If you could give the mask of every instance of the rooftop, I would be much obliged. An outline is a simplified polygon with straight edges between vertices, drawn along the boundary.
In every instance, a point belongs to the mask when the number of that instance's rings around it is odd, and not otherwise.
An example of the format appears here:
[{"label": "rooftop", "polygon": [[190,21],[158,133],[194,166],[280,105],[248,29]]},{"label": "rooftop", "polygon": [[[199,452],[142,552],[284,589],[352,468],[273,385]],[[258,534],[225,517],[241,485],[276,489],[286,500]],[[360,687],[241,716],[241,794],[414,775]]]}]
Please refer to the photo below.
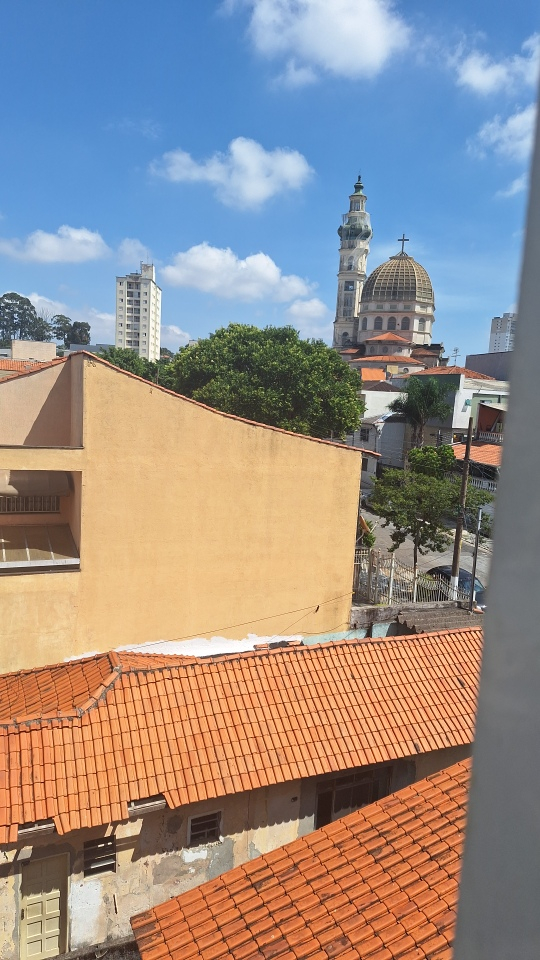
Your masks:
[{"label": "rooftop", "polygon": [[389,332],[385,332],[385,333],[372,337],[366,339],[366,342],[370,343],[375,342],[390,342],[405,343],[412,347],[411,342],[405,338],[395,333]]},{"label": "rooftop", "polygon": [[383,370],[377,369],[363,368],[362,366],[359,370],[361,377],[363,381],[371,381],[376,382],[381,381],[385,379],[385,374]]},{"label": "rooftop", "polygon": [[[501,465],[502,455],[502,444],[479,443],[473,442],[471,446],[470,456],[470,460],[475,463],[498,467]],[[454,444],[452,447],[457,460],[465,460],[466,444]]]},{"label": "rooftop", "polygon": [[454,935],[471,761],[464,761],[433,775],[283,847],[250,862],[135,917],[131,920],[142,960],[294,960],[325,960],[342,957],[352,960],[450,960]]},{"label": "rooftop", "polygon": [[382,355],[368,355],[358,358],[358,361],[354,358],[353,362],[357,362],[362,365],[372,362],[397,363],[409,366],[424,366],[421,362],[407,355],[398,355],[384,354]]},{"label": "rooftop", "polygon": [[480,373],[476,372],[464,367],[456,366],[439,366],[426,369],[419,373],[418,375],[428,376],[443,375],[463,375],[468,378],[493,381],[496,378]]},{"label": "rooftop", "polygon": [[411,756],[415,754],[472,742],[482,639],[478,627],[419,636],[366,640],[350,640],[307,646],[300,644],[204,658],[117,652],[1,677],[0,767],[0,843],[16,841],[19,825],[52,818],[58,833],[127,819],[129,802],[163,794],[170,809],[193,802],[293,780]]}]

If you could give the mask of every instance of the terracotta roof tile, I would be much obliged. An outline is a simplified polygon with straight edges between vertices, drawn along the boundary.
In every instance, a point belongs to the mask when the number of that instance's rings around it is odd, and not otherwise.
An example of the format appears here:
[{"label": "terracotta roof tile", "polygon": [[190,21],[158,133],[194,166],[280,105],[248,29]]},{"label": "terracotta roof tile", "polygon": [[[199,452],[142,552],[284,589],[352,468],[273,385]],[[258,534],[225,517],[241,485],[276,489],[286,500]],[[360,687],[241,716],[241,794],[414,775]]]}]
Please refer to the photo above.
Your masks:
[{"label": "terracotta roof tile", "polygon": [[366,342],[376,342],[380,341],[385,342],[391,342],[408,343],[412,348],[413,344],[410,341],[395,333],[390,332],[386,332],[379,335],[373,337],[367,338]]},{"label": "terracotta roof tile", "polygon": [[[247,960],[248,956],[280,957],[293,956],[299,960],[316,960],[320,958],[346,960],[450,960],[455,924],[458,889],[452,871],[460,862],[464,834],[458,827],[465,814],[471,761],[464,761],[321,829],[218,878],[223,895],[210,906],[212,917],[221,933],[224,954],[231,960]],[[214,946],[201,938],[200,911],[209,904],[212,881],[132,919],[132,924],[142,960],[150,960],[157,955],[168,960],[183,960],[187,943],[193,960],[215,960]],[[285,917],[277,912],[265,889],[257,885],[257,878],[270,875],[285,894],[290,894],[291,910]],[[386,871],[388,839],[398,833],[401,839],[398,857],[401,867],[398,877],[390,882]],[[229,937],[222,921],[229,913],[240,891],[244,895],[234,935]],[[436,853],[443,830],[453,856],[451,868],[441,865]],[[355,881],[344,892],[335,882],[341,861],[348,864]],[[420,851],[412,836],[414,827],[428,837],[430,852]],[[263,904],[269,909],[264,931],[250,921]],[[175,935],[181,922],[185,931],[181,943]],[[427,880],[419,880],[419,864],[427,875]],[[397,818],[406,823],[406,829],[397,827]],[[294,872],[290,868],[291,858],[297,863]]]},{"label": "terracotta roof tile", "polygon": [[[16,839],[18,824],[53,817],[58,833],[126,818],[128,802],[163,793],[170,807],[286,781],[414,755],[418,752],[472,742],[482,632],[476,627],[458,631],[374,640],[352,640],[309,646],[298,646],[202,658],[150,654],[114,653],[0,677],[0,842]],[[290,848],[287,856],[313,863],[314,853],[303,840]],[[390,847],[387,870],[391,872],[395,858]],[[346,868],[335,873],[341,882],[348,874]],[[438,816],[430,807],[425,819]]]},{"label": "terracotta roof tile", "polygon": [[380,355],[367,355],[354,362],[358,362],[360,366],[373,362],[397,363],[410,366],[424,366],[420,361],[405,355],[387,355],[384,354]]},{"label": "terracotta roof tile", "polygon": [[495,380],[493,377],[473,371],[467,368],[458,366],[440,366],[426,369],[415,375],[429,376],[442,375],[463,375],[469,378],[484,380]]},{"label": "terracotta roof tile", "polygon": [[[502,444],[494,444],[482,443],[472,443],[470,455],[470,460],[475,463],[499,467],[502,459]],[[454,444],[452,447],[457,460],[464,460],[466,447],[466,444]]]}]

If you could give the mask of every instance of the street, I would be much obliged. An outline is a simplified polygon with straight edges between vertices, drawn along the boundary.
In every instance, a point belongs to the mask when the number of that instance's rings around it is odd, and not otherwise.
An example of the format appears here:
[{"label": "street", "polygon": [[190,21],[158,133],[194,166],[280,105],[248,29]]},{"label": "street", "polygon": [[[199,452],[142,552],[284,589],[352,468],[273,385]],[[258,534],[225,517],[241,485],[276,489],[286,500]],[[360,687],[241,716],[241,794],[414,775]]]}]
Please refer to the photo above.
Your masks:
[{"label": "street", "polygon": [[[384,520],[367,509],[363,514],[366,520],[374,523],[374,532],[376,536],[375,548],[383,552],[388,552],[392,544],[391,537],[392,527],[383,527]],[[418,567],[420,571],[426,571],[435,566],[452,565],[453,549],[453,543],[442,553],[434,552],[419,557]],[[476,575],[483,585],[487,586],[489,579],[489,572],[492,554],[492,541],[485,541],[479,547]],[[460,567],[472,572],[474,542],[474,536],[465,532],[462,544]],[[396,558],[406,565],[413,565],[413,545],[411,540],[407,540],[396,552]],[[454,531],[449,531],[452,536]]]}]

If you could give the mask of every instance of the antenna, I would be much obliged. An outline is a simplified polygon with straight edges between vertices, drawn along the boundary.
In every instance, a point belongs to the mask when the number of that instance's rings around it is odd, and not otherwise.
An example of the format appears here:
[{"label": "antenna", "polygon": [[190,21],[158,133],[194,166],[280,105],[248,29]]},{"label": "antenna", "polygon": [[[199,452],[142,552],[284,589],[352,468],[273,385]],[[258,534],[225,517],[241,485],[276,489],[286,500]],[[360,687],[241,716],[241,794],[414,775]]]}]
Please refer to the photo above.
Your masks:
[{"label": "antenna", "polygon": [[456,361],[459,356],[460,356],[460,352],[458,347],[456,347],[452,350],[451,357],[454,363],[451,365],[456,365]]}]

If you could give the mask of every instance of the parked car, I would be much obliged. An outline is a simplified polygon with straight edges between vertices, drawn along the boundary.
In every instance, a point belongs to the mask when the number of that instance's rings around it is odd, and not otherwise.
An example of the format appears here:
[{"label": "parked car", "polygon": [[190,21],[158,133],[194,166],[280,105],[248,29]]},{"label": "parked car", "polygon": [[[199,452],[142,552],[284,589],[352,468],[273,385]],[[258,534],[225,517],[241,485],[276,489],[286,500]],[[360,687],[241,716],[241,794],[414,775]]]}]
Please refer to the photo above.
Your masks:
[{"label": "parked car", "polygon": [[[458,586],[459,590],[464,592],[468,595],[470,595],[472,576],[471,572],[459,567],[458,582]],[[450,581],[452,569],[450,565],[441,565],[429,569],[427,572],[430,576],[437,577]],[[482,609],[486,608],[485,597],[485,587],[475,576],[474,588],[476,605]]]}]

